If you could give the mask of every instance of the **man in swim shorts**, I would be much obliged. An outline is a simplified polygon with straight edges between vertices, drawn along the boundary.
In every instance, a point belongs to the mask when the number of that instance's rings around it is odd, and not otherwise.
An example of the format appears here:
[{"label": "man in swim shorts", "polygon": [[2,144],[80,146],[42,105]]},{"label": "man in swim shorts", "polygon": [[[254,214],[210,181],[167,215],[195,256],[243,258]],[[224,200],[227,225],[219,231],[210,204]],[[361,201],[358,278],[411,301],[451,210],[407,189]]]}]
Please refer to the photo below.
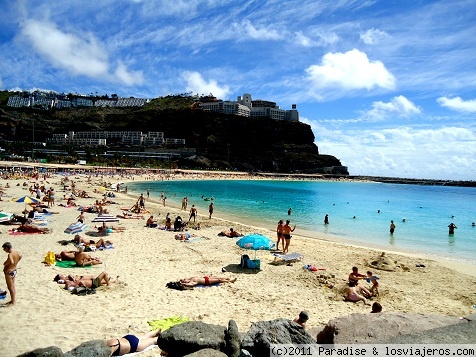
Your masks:
[{"label": "man in swim shorts", "polygon": [[5,276],[6,284],[11,297],[11,301],[6,305],[12,305],[16,304],[16,298],[15,277],[17,273],[17,267],[18,263],[22,258],[21,254],[16,250],[12,248],[12,244],[9,242],[7,242],[2,245],[3,250],[8,254],[6,261],[4,263],[4,267],[3,271]]},{"label": "man in swim shorts", "polygon": [[134,335],[129,334],[124,336],[120,338],[114,338],[107,341],[107,344],[111,349],[112,356],[121,356],[126,354],[138,352],[142,352],[150,346],[157,345],[158,337],[161,333],[161,329],[150,332],[144,335],[138,337]]}]

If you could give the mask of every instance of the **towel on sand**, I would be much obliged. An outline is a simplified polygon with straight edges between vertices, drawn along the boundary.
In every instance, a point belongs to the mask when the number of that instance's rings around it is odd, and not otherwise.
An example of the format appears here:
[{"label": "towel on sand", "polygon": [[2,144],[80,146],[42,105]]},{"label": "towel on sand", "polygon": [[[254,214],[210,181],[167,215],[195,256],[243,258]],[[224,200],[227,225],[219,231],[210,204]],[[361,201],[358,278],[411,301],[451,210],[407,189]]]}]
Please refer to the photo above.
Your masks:
[{"label": "towel on sand", "polygon": [[56,261],[56,265],[57,267],[66,268],[89,268],[93,267],[91,265],[82,267],[78,266],[77,266],[75,261]]},{"label": "towel on sand", "polygon": [[148,321],[148,324],[153,328],[151,329],[156,330],[160,328],[162,332],[168,329],[173,326],[180,324],[184,322],[190,321],[190,319],[185,317],[176,316],[172,316],[172,317],[165,318],[160,320],[152,320]]}]

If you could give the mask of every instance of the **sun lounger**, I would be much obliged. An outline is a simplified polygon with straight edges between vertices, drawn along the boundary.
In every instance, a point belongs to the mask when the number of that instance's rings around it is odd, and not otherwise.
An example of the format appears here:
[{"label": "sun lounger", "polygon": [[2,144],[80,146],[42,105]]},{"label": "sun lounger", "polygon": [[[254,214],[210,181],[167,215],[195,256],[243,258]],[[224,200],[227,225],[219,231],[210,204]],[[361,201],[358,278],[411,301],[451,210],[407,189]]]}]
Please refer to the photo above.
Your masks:
[{"label": "sun lounger", "polygon": [[303,256],[303,255],[298,253],[280,254],[274,253],[276,254],[272,254],[275,256],[274,262],[275,264],[286,263],[292,263],[297,262],[302,260]]}]

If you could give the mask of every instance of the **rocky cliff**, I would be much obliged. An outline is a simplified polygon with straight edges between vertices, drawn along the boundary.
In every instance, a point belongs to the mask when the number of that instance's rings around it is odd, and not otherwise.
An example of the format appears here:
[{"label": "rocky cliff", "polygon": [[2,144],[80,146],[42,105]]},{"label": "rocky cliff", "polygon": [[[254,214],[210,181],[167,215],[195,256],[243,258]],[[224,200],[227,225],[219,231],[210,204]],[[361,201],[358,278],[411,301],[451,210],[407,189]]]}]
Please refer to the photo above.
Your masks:
[{"label": "rocky cliff", "polygon": [[55,110],[47,111],[28,108],[11,108],[3,106],[0,110],[0,139],[32,142],[33,128],[36,141],[44,141],[54,133],[66,133],[70,131],[103,130],[133,130],[145,132],[152,131],[164,132],[165,138],[182,138],[186,140],[186,147],[196,148],[197,155],[200,159],[200,164],[192,159],[181,161],[178,166],[194,167],[203,166],[225,169],[233,168],[250,171],[295,172],[323,172],[323,168],[336,167],[336,172],[348,174],[337,158],[327,155],[319,155],[318,147],[314,143],[314,135],[309,125],[303,123],[276,120],[265,118],[247,118],[231,115],[220,114],[187,108],[170,109],[155,105],[142,108],[96,108]]}]

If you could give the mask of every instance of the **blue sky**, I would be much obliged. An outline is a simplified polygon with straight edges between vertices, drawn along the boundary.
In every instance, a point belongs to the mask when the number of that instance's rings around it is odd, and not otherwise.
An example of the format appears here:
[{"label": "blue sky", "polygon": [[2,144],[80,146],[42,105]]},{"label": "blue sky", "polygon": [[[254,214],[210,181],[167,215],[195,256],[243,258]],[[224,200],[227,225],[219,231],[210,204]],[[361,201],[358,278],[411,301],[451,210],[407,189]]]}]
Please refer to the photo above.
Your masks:
[{"label": "blue sky", "polygon": [[401,177],[476,180],[476,0],[435,1],[401,0],[288,0],[253,1],[173,0],[116,0],[84,1],[18,0],[3,2],[0,17],[0,89],[39,89],[69,92],[108,94],[149,98],[189,92],[214,95],[222,99],[236,100],[237,95],[250,92],[253,98],[274,101],[285,110],[296,104],[302,121],[311,125],[320,153],[334,155],[355,175],[375,175]]}]

